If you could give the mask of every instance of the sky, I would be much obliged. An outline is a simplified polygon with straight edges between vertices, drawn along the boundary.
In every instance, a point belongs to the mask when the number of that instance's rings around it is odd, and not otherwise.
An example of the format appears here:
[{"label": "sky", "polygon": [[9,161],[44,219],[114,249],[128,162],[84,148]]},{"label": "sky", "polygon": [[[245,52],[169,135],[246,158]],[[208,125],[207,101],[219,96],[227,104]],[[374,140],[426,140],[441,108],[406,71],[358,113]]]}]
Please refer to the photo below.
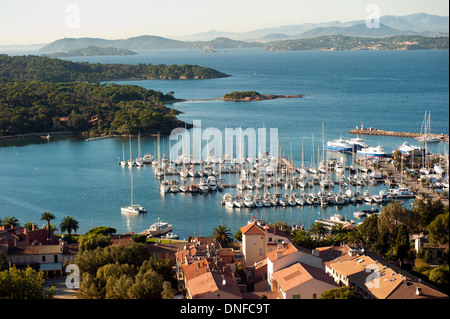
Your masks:
[{"label": "sky", "polygon": [[366,11],[367,5],[374,4],[379,8],[380,15],[406,15],[420,12],[448,16],[449,5],[448,0],[272,0],[0,0],[0,45],[48,43],[66,37],[94,37],[110,39],[119,39],[142,35],[154,35],[174,38],[186,35],[214,30],[229,32],[245,32],[268,27],[334,21],[365,20],[371,13]]}]

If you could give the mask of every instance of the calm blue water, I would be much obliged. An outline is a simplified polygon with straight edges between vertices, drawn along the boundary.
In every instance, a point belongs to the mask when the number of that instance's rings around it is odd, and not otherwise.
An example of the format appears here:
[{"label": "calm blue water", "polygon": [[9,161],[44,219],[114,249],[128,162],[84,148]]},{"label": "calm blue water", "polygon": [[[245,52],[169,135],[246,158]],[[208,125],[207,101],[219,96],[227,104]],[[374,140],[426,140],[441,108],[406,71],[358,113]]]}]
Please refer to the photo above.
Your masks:
[{"label": "calm blue water", "polygon": [[[317,51],[267,52],[256,49],[224,50],[214,54],[203,54],[199,51],[183,50],[141,51],[139,55],[127,57],[94,57],[72,58],[73,61],[109,63],[196,64],[213,68],[231,75],[227,78],[207,80],[171,80],[123,81],[118,83],[134,84],[164,92],[174,91],[176,97],[184,99],[200,99],[217,98],[235,90],[254,90],[264,94],[306,94],[303,99],[283,99],[249,103],[210,101],[177,103],[172,106],[184,113],[178,117],[185,121],[201,120],[203,131],[212,126],[222,131],[226,128],[277,128],[281,153],[294,159],[296,165],[301,165],[302,147],[306,166],[321,155],[322,139],[350,138],[349,130],[361,125],[387,130],[420,132],[425,110],[431,110],[431,131],[437,133],[449,133],[449,51],[361,51],[327,52]],[[220,205],[221,193],[198,196],[179,194],[160,195],[152,167],[125,169],[116,164],[122,156],[122,143],[125,148],[125,158],[129,157],[129,139],[109,139],[92,142],[70,138],[59,138],[48,142],[32,140],[0,141],[0,217],[16,216],[22,225],[29,221],[42,225],[39,219],[43,211],[53,211],[57,218],[53,223],[57,226],[63,217],[72,215],[80,222],[79,234],[97,226],[104,225],[116,228],[119,233],[131,231],[139,232],[144,230],[159,217],[174,225],[174,232],[185,238],[189,235],[208,235],[219,223],[227,225],[234,233],[253,216],[266,218],[270,222],[281,221],[309,225],[319,218],[326,218],[337,212],[351,219],[356,206],[319,208],[276,208],[253,210],[230,210]],[[146,207],[149,213],[141,216],[125,216],[120,214],[120,207],[130,202],[130,173],[134,177],[134,200]],[[381,144],[388,152],[404,143],[404,138],[365,136],[366,142],[374,146]],[[141,151],[156,154],[156,137],[141,138]],[[430,147],[433,152],[448,153],[448,143],[438,143]],[[169,141],[161,141],[161,153],[169,154]],[[132,140],[133,157],[138,153],[137,139]],[[410,138],[409,143],[418,144]]]}]

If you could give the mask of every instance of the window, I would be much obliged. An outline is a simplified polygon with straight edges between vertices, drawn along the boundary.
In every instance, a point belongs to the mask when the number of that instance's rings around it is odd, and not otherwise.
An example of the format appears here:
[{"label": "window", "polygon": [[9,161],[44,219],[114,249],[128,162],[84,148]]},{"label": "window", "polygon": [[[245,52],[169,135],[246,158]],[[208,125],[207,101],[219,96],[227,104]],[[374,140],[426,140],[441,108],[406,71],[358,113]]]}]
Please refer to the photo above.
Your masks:
[{"label": "window", "polygon": [[42,256],[42,262],[45,262],[46,260],[46,256]]},{"label": "window", "polygon": [[259,248],[259,255],[262,255],[263,253],[263,249],[261,248]]},{"label": "window", "polygon": [[313,299],[317,299],[317,294],[313,294]]},{"label": "window", "polygon": [[295,299],[301,299],[301,295],[293,295],[292,298]]},{"label": "window", "polygon": [[253,236],[253,245],[256,245],[257,241],[257,236],[255,236],[257,235]]}]

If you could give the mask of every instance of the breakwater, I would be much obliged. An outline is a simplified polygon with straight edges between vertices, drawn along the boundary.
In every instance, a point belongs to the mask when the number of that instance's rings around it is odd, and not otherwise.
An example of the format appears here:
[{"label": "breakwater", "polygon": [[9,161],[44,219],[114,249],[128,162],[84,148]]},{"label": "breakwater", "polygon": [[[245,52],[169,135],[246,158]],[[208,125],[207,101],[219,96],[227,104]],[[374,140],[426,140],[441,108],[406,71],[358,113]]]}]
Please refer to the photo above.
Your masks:
[{"label": "breakwater", "polygon": [[[371,127],[369,128],[356,128],[349,131],[349,133],[353,134],[362,135],[371,135],[388,136],[399,137],[416,138],[421,136],[421,133],[403,132],[389,131],[378,129]],[[445,141],[448,142],[449,140],[449,135],[447,134],[428,134],[437,137],[441,139],[441,141]]]}]

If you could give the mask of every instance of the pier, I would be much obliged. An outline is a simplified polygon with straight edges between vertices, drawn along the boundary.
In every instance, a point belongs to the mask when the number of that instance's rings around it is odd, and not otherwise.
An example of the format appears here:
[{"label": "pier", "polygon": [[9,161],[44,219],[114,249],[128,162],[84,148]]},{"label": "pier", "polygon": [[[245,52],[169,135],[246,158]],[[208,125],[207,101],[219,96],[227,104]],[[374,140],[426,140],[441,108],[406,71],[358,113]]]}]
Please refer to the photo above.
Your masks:
[{"label": "pier", "polygon": [[[368,128],[358,128],[357,126],[357,128],[350,130],[349,133],[359,135],[368,135],[389,136],[396,137],[417,138],[421,136],[421,133],[403,132],[389,131],[378,129],[372,127]],[[441,141],[448,142],[449,140],[449,134],[445,134],[441,133],[443,134],[428,134],[435,137],[438,137]]]}]

